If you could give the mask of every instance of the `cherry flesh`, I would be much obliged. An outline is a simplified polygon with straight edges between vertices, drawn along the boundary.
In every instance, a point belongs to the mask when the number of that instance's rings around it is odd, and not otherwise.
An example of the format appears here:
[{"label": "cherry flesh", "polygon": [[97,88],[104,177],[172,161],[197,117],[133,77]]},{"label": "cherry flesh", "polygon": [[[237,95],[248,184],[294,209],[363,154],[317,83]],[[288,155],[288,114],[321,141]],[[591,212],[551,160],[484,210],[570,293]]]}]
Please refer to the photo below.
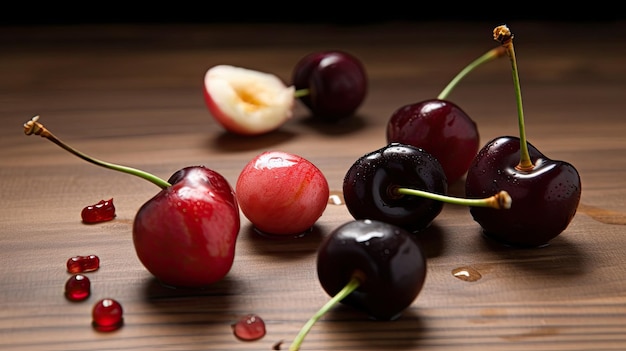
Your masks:
[{"label": "cherry flesh", "polygon": [[351,215],[356,219],[371,219],[391,223],[411,232],[418,232],[429,226],[434,218],[438,216],[443,207],[443,202],[417,196],[407,196],[396,193],[396,189],[400,187],[412,188],[439,194],[446,194],[448,186],[445,174],[437,159],[423,149],[409,145],[397,143],[392,143],[362,156],[352,165],[344,177],[343,186],[343,192],[345,203]]},{"label": "cherry flesh", "polygon": [[513,200],[511,210],[494,212],[494,209],[473,207],[469,209],[475,221],[479,223],[484,230],[485,235],[507,245],[527,247],[542,246],[565,230],[575,215],[581,195],[580,177],[575,167],[566,162],[549,159],[536,149],[532,144],[528,143],[528,151],[534,167],[530,171],[517,168],[520,158],[520,138],[510,136],[503,136],[490,141],[480,150],[469,170],[466,180],[466,196],[472,198],[504,190],[508,192]]},{"label": "cherry flesh", "polygon": [[110,332],[118,329],[124,324],[122,305],[116,300],[109,298],[101,299],[93,306],[92,313],[92,325],[95,330],[103,332]]},{"label": "cherry flesh", "polygon": [[395,142],[412,145],[424,149],[437,158],[443,168],[450,185],[465,175],[479,148],[479,133],[476,123],[458,106],[452,102],[440,99],[431,99],[417,103],[406,105],[395,111],[388,122],[386,134],[388,143]]},{"label": "cherry flesh", "polygon": [[67,271],[70,273],[77,273],[92,272],[98,270],[100,267],[100,260],[98,256],[94,255],[88,255],[86,256],[75,256],[68,259],[66,263]]},{"label": "cherry flesh", "polygon": [[266,334],[266,328],[264,320],[256,314],[248,314],[238,319],[232,326],[234,335],[239,339],[245,341],[252,341],[260,339]]},{"label": "cherry flesh", "polygon": [[239,207],[232,188],[222,175],[204,166],[190,166],[177,171],[167,181],[172,185],[165,188],[143,205],[136,214],[133,226],[133,241],[139,260],[164,285],[176,287],[195,288],[205,287],[222,279],[231,269],[234,259],[236,241],[240,227]]},{"label": "cherry flesh", "polygon": [[74,274],[66,281],[65,288],[65,295],[68,300],[73,301],[82,301],[86,299],[90,296],[91,292],[91,284],[90,279],[86,276],[82,274]]},{"label": "cherry flesh", "polygon": [[379,320],[394,320],[415,300],[422,288],[426,275],[426,260],[421,248],[410,233],[399,227],[383,222],[372,220],[356,220],[344,224],[337,228],[323,241],[318,250],[317,265],[318,278],[324,290],[331,296],[335,295],[355,276],[359,281],[358,287],[340,302],[365,312],[369,317]]},{"label": "cherry flesh", "polygon": [[116,216],[116,211],[115,207],[113,203],[113,198],[108,200],[100,200],[98,203],[84,207],[81,213],[82,222],[90,224],[103,222],[113,220]]},{"label": "cherry flesh", "polygon": [[367,94],[368,88],[367,73],[361,61],[353,55],[342,51],[319,51],[307,55],[297,62],[293,70],[292,81],[297,91],[308,91],[299,98],[312,113],[313,117],[328,121],[335,121],[353,115],[363,102]]},{"label": "cherry flesh", "polygon": [[260,233],[271,235],[301,235],[307,232],[322,215],[328,203],[329,195],[329,185],[322,171],[311,162],[299,155],[278,151],[266,151],[256,156],[242,169],[236,184],[237,199],[243,213]]}]

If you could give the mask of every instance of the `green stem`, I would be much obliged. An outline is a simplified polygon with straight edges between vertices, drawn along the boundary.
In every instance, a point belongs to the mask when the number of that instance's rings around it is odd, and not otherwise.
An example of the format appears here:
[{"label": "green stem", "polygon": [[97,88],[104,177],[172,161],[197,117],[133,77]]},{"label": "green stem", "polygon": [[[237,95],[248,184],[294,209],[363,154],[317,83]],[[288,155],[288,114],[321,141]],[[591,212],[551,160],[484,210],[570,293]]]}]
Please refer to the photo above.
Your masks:
[{"label": "green stem", "polygon": [[26,135],[34,134],[46,138],[67,151],[84,160],[102,167],[134,175],[149,181],[163,189],[164,189],[172,185],[170,183],[156,176],[146,172],[133,168],[114,164],[96,159],[85,154],[71,147],[63,142],[55,136],[40,123],[38,122],[39,116],[35,116],[31,120],[24,124],[24,131]]},{"label": "green stem", "polygon": [[488,207],[498,209],[509,209],[512,201],[509,195],[506,191],[501,191],[497,194],[487,198],[479,199],[474,199],[454,197],[445,195],[437,194],[425,191],[414,189],[398,187],[394,190],[399,194],[406,195],[418,196],[452,204],[475,207]]},{"label": "green stem", "polygon": [[500,42],[505,49],[510,59],[512,71],[512,76],[514,84],[517,108],[519,133],[520,139],[520,161],[516,168],[520,170],[531,170],[534,166],[530,158],[526,135],[522,101],[521,88],[516,58],[513,43],[513,35],[507,26],[503,25],[495,28],[494,31],[494,39]]},{"label": "green stem", "polygon": [[504,55],[506,51],[501,45],[492,49],[488,51],[473,61],[457,74],[440,93],[437,98],[441,100],[446,99],[459,82],[472,71],[479,66],[490,61],[500,57]]},{"label": "green stem", "polygon": [[309,89],[299,89],[294,92],[294,97],[297,98],[298,98],[309,95],[310,91]]},{"label": "green stem", "polygon": [[361,282],[356,274],[345,286],[312,316],[302,328],[288,349],[290,351],[298,351],[305,337],[317,321],[333,307],[355,290],[360,286]]}]

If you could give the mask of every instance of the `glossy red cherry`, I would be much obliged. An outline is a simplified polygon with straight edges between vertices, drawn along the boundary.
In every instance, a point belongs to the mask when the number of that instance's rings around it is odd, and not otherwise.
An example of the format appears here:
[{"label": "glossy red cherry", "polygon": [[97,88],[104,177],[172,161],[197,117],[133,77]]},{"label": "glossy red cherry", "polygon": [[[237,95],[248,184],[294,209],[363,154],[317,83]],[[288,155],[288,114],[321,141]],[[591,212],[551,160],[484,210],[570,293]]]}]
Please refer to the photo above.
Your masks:
[{"label": "glossy red cherry", "polygon": [[455,76],[436,98],[405,105],[394,111],[387,124],[386,137],[388,143],[397,142],[422,148],[437,158],[445,173],[449,184],[455,183],[465,175],[480,146],[480,137],[477,125],[473,119],[462,109],[456,104],[446,98],[463,78],[478,66],[504,55],[506,51],[501,46],[490,50],[469,64]]},{"label": "glossy red cherry", "polygon": [[359,158],[350,168],[345,175],[343,183],[343,193],[346,206],[352,216],[356,219],[371,219],[391,223],[411,232],[420,231],[428,227],[434,218],[439,215],[443,207],[443,202],[431,199],[404,195],[396,193],[396,189],[402,187],[411,188],[444,195],[447,193],[447,181],[442,168],[437,159],[424,150],[413,146],[396,143],[391,143],[383,147],[368,153]]},{"label": "glossy red cherry", "polygon": [[133,241],[138,258],[148,271],[165,285],[184,288],[196,288],[205,287],[223,278],[229,271],[234,260],[235,244],[240,227],[239,207],[232,188],[225,178],[217,172],[202,166],[190,166],[177,171],[167,181],[143,171],[98,160],[76,150],[64,143],[38,122],[39,116],[35,116],[23,126],[26,135],[39,135],[53,142],[72,154],[94,164],[110,169],[138,176],[159,186],[162,190],[141,206],[135,217],[133,225]]},{"label": "glossy red cherry", "polygon": [[387,125],[387,141],[408,144],[425,149],[439,160],[450,185],[465,175],[479,148],[479,132],[476,123],[458,106],[450,101],[439,99],[431,99],[401,107],[393,113]]},{"label": "glossy red cherry", "polygon": [[309,231],[315,223],[322,215],[328,203],[329,195],[329,185],[322,171],[311,162],[300,155],[279,151],[266,151],[257,155],[244,166],[237,180],[236,187],[237,198],[242,211],[256,229],[263,234],[299,236]]},{"label": "glossy red cherry", "polygon": [[515,87],[520,137],[499,137],[489,142],[482,148],[471,166],[466,179],[466,195],[470,197],[481,196],[486,193],[503,190],[507,191],[514,201],[509,211],[495,213],[487,209],[471,208],[471,215],[483,228],[486,235],[508,245],[527,247],[543,246],[565,230],[575,215],[582,192],[580,176],[575,167],[567,162],[548,159],[526,140],[525,127],[517,65],[512,41],[513,36],[506,25],[494,28],[494,39],[502,43],[510,57]]},{"label": "glossy red cherry", "polygon": [[168,181],[172,185],[167,187],[141,206],[136,215],[133,226],[133,241],[138,258],[148,270],[165,285],[177,287],[198,288],[207,286],[220,280],[229,272],[234,260],[235,246],[240,227],[239,207],[232,188],[224,177],[211,169],[201,166],[190,166],[182,169],[173,174]]},{"label": "glossy red cherry", "polygon": [[[341,119],[353,115],[363,102],[368,92],[368,82],[367,73],[363,64],[357,57],[349,53],[341,51],[320,51],[308,54],[297,62],[293,70],[292,81],[296,89],[296,95],[312,113],[313,117],[329,121]],[[303,91],[307,93],[298,94]]]}]

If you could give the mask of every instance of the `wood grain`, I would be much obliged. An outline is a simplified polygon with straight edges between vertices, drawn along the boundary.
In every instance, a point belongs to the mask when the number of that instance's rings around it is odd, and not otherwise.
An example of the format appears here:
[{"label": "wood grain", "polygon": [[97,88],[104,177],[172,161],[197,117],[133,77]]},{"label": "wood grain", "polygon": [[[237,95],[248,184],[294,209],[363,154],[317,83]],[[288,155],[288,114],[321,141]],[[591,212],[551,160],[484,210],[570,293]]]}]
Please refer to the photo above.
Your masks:
[{"label": "wood grain", "polygon": [[[0,27],[0,253],[0,350],[270,350],[280,344],[284,351],[308,318],[329,299],[317,281],[315,269],[316,246],[332,229],[352,219],[344,205],[330,204],[310,235],[297,240],[271,240],[257,236],[243,216],[234,267],[225,279],[202,291],[173,290],[160,286],[139,263],[132,246],[131,227],[136,210],[159,190],[146,181],[87,164],[40,137],[23,135],[22,124],[35,115],[61,139],[100,159],[140,168],[166,178],[180,167],[202,163],[219,171],[233,184],[244,165],[256,154],[272,148],[299,154],[315,162],[326,175],[332,190],[339,191],[345,171],[359,156],[385,144],[384,129],[389,114],[402,105],[436,96],[458,70],[494,45],[490,32],[497,23],[389,23],[361,25],[151,25]],[[303,344],[302,350],[626,350],[626,226],[626,122],[624,108],[626,70],[625,23],[585,23],[509,22],[515,36],[529,140],[548,156],[573,162],[582,176],[583,192],[580,209],[568,229],[544,248],[520,250],[498,246],[485,239],[466,208],[448,205],[428,230],[418,236],[428,257],[428,276],[422,293],[397,321],[377,323],[342,305],[335,308],[314,327]],[[203,74],[212,65],[224,63],[273,72],[288,82],[294,63],[307,52],[329,48],[349,50],[364,60],[370,79],[370,92],[357,117],[332,126],[311,122],[305,109],[297,104],[294,118],[276,133],[246,139],[227,134],[209,116],[202,97]],[[478,122],[483,143],[496,136],[517,134],[515,104],[508,60],[504,59],[486,65],[469,75],[450,97]],[[91,274],[92,295],[86,302],[72,303],[64,299],[65,262],[70,256],[97,253],[103,265]],[[120,300],[125,310],[125,326],[112,334],[98,333],[91,328],[91,305],[104,296]],[[257,313],[267,322],[267,335],[259,341],[245,343],[232,336],[231,323],[246,313]],[[117,219],[96,225],[83,225],[79,217],[83,206],[114,197]],[[479,279],[461,279],[454,274],[459,268],[470,272]],[[452,185],[451,194],[463,195],[463,183]]]}]

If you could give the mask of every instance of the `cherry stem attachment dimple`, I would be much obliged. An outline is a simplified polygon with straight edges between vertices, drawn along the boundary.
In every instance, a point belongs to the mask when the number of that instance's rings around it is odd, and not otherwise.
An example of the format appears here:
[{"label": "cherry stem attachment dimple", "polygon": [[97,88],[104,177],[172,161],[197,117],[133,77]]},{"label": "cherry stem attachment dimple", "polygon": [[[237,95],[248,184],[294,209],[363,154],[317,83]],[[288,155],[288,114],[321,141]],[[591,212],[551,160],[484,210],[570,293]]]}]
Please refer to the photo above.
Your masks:
[{"label": "cherry stem attachment dimple", "polygon": [[479,199],[475,199],[463,198],[448,196],[415,189],[398,187],[394,189],[397,194],[418,196],[452,204],[476,207],[487,207],[497,209],[510,209],[512,202],[510,195],[505,191],[501,191],[491,197]]},{"label": "cherry stem attachment dimple", "polygon": [[318,320],[333,307],[359,287],[361,283],[361,280],[356,273],[347,284],[342,289],[325,304],[309,319],[301,329],[299,333],[293,341],[288,350],[291,351],[298,351],[307,334]]},{"label": "cherry stem attachment dimple", "polygon": [[506,49],[502,46],[498,46],[488,51],[470,63],[455,76],[440,93],[437,98],[443,100],[447,98],[452,91],[458,84],[461,80],[476,68],[481,65],[488,62],[500,57],[504,56],[506,53]]},{"label": "cherry stem attachment dimple", "polygon": [[24,133],[27,135],[35,134],[45,138],[51,141],[67,151],[84,160],[97,165],[110,169],[134,175],[147,180],[164,189],[172,185],[170,183],[152,174],[133,168],[114,164],[96,159],[85,154],[71,147],[63,142],[55,136],[39,122],[38,123],[39,116],[34,116],[31,120],[24,124]]},{"label": "cherry stem attachment dimple", "polygon": [[519,170],[524,171],[532,170],[534,166],[530,158],[527,142],[521,92],[521,87],[518,68],[513,43],[513,35],[509,28],[505,25],[497,26],[493,31],[493,38],[500,43],[505,49],[510,59],[512,71],[512,76],[514,84],[517,108],[520,139],[520,159],[519,164],[515,167]]}]

